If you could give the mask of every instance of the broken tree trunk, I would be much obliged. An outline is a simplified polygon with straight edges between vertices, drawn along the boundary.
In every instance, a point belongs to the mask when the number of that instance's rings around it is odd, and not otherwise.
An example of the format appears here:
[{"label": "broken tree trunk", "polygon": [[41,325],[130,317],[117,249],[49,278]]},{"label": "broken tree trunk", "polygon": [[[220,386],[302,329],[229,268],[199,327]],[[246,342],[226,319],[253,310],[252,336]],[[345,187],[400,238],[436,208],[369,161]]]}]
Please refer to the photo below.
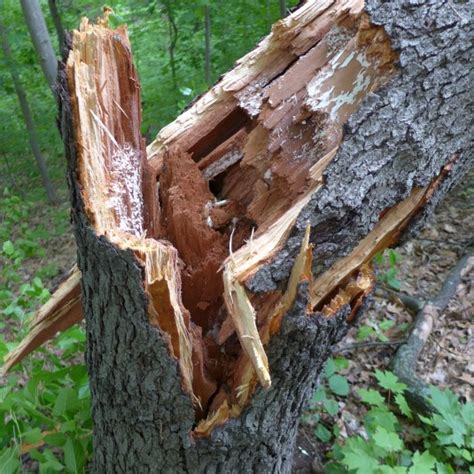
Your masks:
[{"label": "broken tree trunk", "polygon": [[[273,27],[272,33],[172,124],[164,128],[146,151],[140,133],[140,92],[125,28],[108,30],[105,20],[94,26],[84,20],[79,31],[74,31],[60,75],[60,123],[70,167],[69,176],[88,340],[86,357],[92,393],[94,426],[94,471],[99,472],[290,472],[299,415],[333,346],[343,336],[373,288],[372,256],[421,224],[442,196],[472,165],[469,120],[470,25],[466,5],[437,1],[332,1],[310,1]],[[49,314],[58,321],[61,300],[78,309],[69,283]],[[12,365],[37,344],[30,340],[7,363]]]}]

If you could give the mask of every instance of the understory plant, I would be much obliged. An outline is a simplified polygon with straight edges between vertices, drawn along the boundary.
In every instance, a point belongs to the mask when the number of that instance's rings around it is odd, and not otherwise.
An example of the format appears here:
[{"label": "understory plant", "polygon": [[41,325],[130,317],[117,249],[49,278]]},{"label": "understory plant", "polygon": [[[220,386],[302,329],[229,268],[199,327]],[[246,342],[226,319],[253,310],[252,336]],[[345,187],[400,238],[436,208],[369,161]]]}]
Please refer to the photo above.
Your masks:
[{"label": "understory plant", "polygon": [[357,393],[366,410],[363,420],[363,428],[359,434],[350,436],[341,444],[335,443],[330,453],[332,460],[325,466],[328,473],[340,473],[381,474],[385,473],[404,474],[426,474],[430,473],[449,474],[460,472],[474,472],[472,466],[473,461],[472,454],[474,447],[474,404],[461,402],[453,392],[431,386],[429,400],[433,408],[432,416],[422,416],[412,411],[404,395],[406,387],[392,372],[376,370],[374,376],[377,382],[378,389],[358,389]]},{"label": "understory plant", "polygon": [[[82,359],[85,337],[83,329],[77,326],[61,334],[53,343],[54,350],[42,349],[13,369],[11,374],[0,377],[0,473],[5,474],[21,472],[59,472],[82,473],[91,455],[91,428],[90,397],[87,373]],[[47,252],[43,244],[50,235],[64,232],[67,227],[63,210],[52,208],[47,212],[46,221],[59,226],[48,230],[42,225],[32,225],[31,221],[37,206],[34,198],[21,198],[6,189],[0,197],[0,288],[0,360],[17,345],[19,340],[28,332],[28,325],[36,310],[49,299],[50,295],[42,280],[56,275],[57,269],[54,264],[47,263],[31,275],[29,269],[32,259],[43,258]]]}]

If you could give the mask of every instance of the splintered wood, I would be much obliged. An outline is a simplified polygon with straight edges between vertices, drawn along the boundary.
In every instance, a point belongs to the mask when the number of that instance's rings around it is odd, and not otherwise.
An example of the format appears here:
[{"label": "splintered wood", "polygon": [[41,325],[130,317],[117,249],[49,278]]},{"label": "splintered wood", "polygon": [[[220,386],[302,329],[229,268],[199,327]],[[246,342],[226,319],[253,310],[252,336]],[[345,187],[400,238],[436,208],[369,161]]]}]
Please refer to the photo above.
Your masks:
[{"label": "splintered wood", "polygon": [[[336,154],[342,138],[344,124],[368,94],[387,82],[395,72],[396,55],[384,30],[371,24],[360,0],[309,1],[274,27],[271,34],[177,119],[162,130],[146,151],[140,133],[140,91],[125,27],[109,30],[105,19],[95,26],[83,19],[80,29],[74,32],[66,70],[76,139],[77,171],[85,212],[93,229],[121,249],[131,249],[144,269],[143,287],[149,298],[148,321],[162,331],[172,357],[178,360],[184,390],[191,396],[196,408],[196,436],[207,436],[213,427],[238,414],[249,401],[258,383],[269,388],[271,375],[265,348],[295,301],[299,283],[308,281],[311,297],[309,317],[316,311],[331,318],[343,305],[351,305],[352,317],[374,284],[370,261],[375,252],[396,240],[397,228],[422,204],[428,189],[417,190],[405,201],[386,213],[377,226],[351,254],[314,280],[311,271],[312,253],[309,225],[286,287],[256,298],[247,288],[246,281],[271,259],[285,243],[301,210],[324,184],[322,174]],[[7,361],[8,368],[43,341],[81,317],[78,301],[79,271],[74,272],[42,311],[53,316],[44,320],[44,335],[32,335]],[[58,303],[70,305],[72,316],[64,315],[68,307],[58,310]]]}]

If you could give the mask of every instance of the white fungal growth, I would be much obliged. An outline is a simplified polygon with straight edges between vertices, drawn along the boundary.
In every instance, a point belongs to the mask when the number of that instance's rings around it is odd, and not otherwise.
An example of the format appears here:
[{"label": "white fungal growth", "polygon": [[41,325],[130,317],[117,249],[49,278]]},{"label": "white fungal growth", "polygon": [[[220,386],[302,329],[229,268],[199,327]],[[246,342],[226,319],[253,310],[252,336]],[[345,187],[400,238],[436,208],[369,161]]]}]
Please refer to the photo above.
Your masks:
[{"label": "white fungal growth", "polygon": [[271,181],[272,176],[272,172],[271,168],[268,168],[265,173],[264,172],[263,178],[265,182],[270,183]]},{"label": "white fungal growth", "polygon": [[247,87],[244,93],[239,96],[239,106],[245,110],[251,117],[255,117],[260,113],[263,101],[264,89],[265,82],[261,81]]},{"label": "white fungal growth", "polygon": [[113,184],[109,190],[109,205],[114,209],[116,216],[118,228],[123,231],[128,232],[140,238],[144,233],[142,183],[142,173],[139,152],[128,144],[117,146],[111,157],[110,172]]}]

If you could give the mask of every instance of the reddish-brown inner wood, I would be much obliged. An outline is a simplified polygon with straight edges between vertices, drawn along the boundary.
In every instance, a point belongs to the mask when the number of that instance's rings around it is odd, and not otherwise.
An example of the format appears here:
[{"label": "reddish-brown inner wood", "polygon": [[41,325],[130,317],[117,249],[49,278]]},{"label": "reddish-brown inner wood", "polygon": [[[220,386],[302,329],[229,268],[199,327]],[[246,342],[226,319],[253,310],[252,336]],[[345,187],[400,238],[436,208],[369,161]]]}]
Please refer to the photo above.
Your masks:
[{"label": "reddish-brown inner wood", "polygon": [[[159,204],[148,210],[149,220],[154,226],[148,233],[161,239],[169,240],[178,251],[182,264],[181,274],[183,303],[190,316],[189,327],[193,340],[194,392],[200,399],[198,420],[208,411],[217,408],[224,399],[235,403],[235,388],[239,383],[238,361],[242,359],[242,353],[224,304],[221,266],[229,254],[229,249],[237,249],[259,232],[263,232],[294,203],[312,184],[308,174],[311,167],[341,142],[342,125],[358,103],[346,108],[336,121],[330,120],[327,113],[309,108],[306,102],[308,83],[338,50],[323,37],[311,44],[281,72],[258,91],[262,96],[259,112],[255,117],[241,105],[239,94],[229,98],[222,110],[225,114],[215,127],[203,134],[197,126],[190,131],[185,142],[170,147],[160,158],[155,174],[159,184]],[[393,72],[394,54],[382,28],[372,27],[364,15],[357,18],[345,15],[337,26],[341,31],[339,49],[353,41],[354,51],[363,50],[367,56],[376,56],[381,78],[373,81],[372,89],[378,87]],[[259,298],[251,297],[258,316],[257,325],[263,326],[273,301],[277,301],[281,292],[274,292]],[[179,354],[176,328],[160,321],[159,326],[170,334],[175,354]],[[157,188],[151,180],[147,182],[153,188],[144,192],[152,203]],[[336,85],[343,93],[353,86],[342,82]],[[159,298],[158,289],[150,288],[153,300]],[[347,79],[357,75],[357,71],[348,69]],[[355,293],[352,301],[359,301],[363,292]],[[220,331],[224,320],[226,336]],[[164,314],[172,314],[169,308]]]}]

